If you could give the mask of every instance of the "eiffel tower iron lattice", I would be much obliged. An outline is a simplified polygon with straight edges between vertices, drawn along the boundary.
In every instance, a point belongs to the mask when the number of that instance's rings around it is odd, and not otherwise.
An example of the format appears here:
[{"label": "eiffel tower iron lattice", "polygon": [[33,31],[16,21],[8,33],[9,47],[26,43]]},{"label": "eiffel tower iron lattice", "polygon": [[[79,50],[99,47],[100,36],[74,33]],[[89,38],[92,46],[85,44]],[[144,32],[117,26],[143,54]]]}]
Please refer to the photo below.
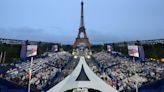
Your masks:
[{"label": "eiffel tower iron lattice", "polygon": [[[91,46],[88,38],[85,30],[84,21],[84,15],[83,6],[84,4],[82,0],[81,5],[81,15],[80,26],[77,38],[76,37],[75,41],[73,45],[73,48],[75,48],[79,45],[81,44],[79,43],[83,43],[87,46],[86,47],[90,49]],[[81,37],[81,35],[83,32],[83,37]]]}]

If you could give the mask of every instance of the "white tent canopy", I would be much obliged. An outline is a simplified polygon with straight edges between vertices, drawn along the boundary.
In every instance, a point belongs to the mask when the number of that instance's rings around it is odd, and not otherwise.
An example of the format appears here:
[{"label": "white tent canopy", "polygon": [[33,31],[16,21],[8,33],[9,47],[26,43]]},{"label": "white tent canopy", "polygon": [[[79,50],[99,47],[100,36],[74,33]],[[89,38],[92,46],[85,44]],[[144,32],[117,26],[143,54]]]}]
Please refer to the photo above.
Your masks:
[{"label": "white tent canopy", "polygon": [[[55,86],[53,87],[49,90],[47,91],[50,92],[62,92],[76,88],[86,88],[98,90],[104,92],[118,92],[117,90],[113,88],[109,85],[107,84],[94,73],[89,67],[86,62],[84,57],[80,57],[80,60],[78,64],[72,73],[68,76],[62,81]],[[79,75],[81,71],[82,65],[86,74],[89,79],[89,81],[76,81],[76,80]]]}]

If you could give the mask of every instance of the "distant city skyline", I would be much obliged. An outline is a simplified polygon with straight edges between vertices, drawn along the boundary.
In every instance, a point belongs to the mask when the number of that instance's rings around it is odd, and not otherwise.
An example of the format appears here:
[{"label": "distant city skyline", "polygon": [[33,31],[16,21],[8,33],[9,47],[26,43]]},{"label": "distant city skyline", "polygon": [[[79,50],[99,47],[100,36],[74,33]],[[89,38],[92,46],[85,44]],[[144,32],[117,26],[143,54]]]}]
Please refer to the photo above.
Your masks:
[{"label": "distant city skyline", "polygon": [[[108,43],[125,41],[142,40],[155,39],[159,39],[164,38],[164,0],[105,0],[101,1],[89,0],[84,0],[84,19],[87,34],[89,38],[91,43]],[[80,4],[81,0],[62,0],[58,1],[52,0],[45,1],[47,0],[0,0],[0,13],[1,11],[0,20],[0,38],[7,38],[25,40],[32,40],[41,41],[56,42],[73,44],[74,41],[77,36],[80,23]]]}]

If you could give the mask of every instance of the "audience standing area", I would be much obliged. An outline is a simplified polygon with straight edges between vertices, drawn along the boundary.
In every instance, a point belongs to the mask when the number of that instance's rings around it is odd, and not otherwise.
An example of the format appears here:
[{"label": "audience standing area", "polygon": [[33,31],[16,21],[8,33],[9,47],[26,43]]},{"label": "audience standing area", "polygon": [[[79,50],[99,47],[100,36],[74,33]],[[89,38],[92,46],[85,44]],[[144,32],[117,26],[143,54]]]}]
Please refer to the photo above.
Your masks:
[{"label": "audience standing area", "polygon": [[[55,86],[51,88],[51,89],[47,91],[50,92],[63,92],[74,89],[75,90],[79,90],[76,88],[82,88],[81,91],[84,87],[84,89],[88,89],[99,90],[96,92],[118,92],[117,90],[113,88],[109,85],[108,85],[93,72],[90,69],[86,62],[84,56],[83,58],[81,55],[80,60],[77,66],[72,73],[68,76],[62,81]],[[72,91],[75,92],[77,91]],[[86,92],[88,92],[87,90]]]}]

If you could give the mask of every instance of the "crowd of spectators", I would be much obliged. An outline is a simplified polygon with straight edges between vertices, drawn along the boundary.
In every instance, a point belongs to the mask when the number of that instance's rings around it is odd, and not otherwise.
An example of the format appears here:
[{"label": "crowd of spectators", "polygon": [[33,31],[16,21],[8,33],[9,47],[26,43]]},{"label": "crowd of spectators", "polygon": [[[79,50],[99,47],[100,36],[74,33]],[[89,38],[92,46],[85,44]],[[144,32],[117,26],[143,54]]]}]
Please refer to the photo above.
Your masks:
[{"label": "crowd of spectators", "polygon": [[122,92],[125,92],[134,89],[143,85],[144,84],[152,82],[158,80],[162,78],[164,78],[164,66],[162,66],[162,64],[158,62],[142,61],[142,62],[138,60],[133,61],[135,60],[126,57],[122,57],[105,52],[100,52],[93,55],[94,62],[93,64],[89,64],[92,70],[101,78],[107,83],[112,86],[118,90]]},{"label": "crowd of spectators", "polygon": [[[137,86],[139,87],[143,85],[144,84],[152,82],[159,79],[164,78],[164,66],[161,64],[157,62],[153,62],[147,61],[142,62],[138,60],[134,61],[130,58],[124,57],[122,57],[118,55],[114,55],[110,53],[104,52],[98,52],[100,53],[95,53],[91,59],[90,58],[86,58],[86,60],[90,68],[102,79],[108,84],[115,88],[121,92],[125,92],[133,89]],[[43,90],[44,86],[45,87],[47,91],[48,89],[54,86],[61,81],[71,73],[75,68],[78,63],[79,59],[78,58],[74,59],[73,59],[72,55],[67,52],[61,51],[63,52],[52,53],[48,53],[48,57],[34,59],[32,67],[32,71],[31,86],[32,89]],[[30,60],[28,61],[14,64],[15,67],[8,70],[5,74],[1,74],[0,77],[2,77],[8,80],[16,83],[23,86],[27,87],[29,82],[28,78],[28,74],[30,65]]]},{"label": "crowd of spectators", "polygon": [[[38,58],[33,60],[32,67],[32,71],[31,84],[31,88],[34,89],[38,90],[42,90],[43,87],[46,86],[47,83],[56,76],[58,72],[60,73],[61,71],[66,65],[69,61],[69,59],[71,55],[69,53],[62,51],[63,52],[52,53],[48,53],[48,56],[44,58]],[[17,63],[15,64],[15,68],[12,68],[7,71],[3,76],[4,78],[8,80],[16,83],[23,86],[27,87],[29,82],[29,78],[28,80],[29,75],[30,61],[24,61],[26,62]]]},{"label": "crowd of spectators", "polygon": [[66,78],[64,77],[66,77],[70,74],[71,74],[73,70],[74,70],[78,63],[79,59],[79,58],[75,59],[72,59],[69,63],[69,64],[64,67],[54,80],[52,81],[51,82],[50,88],[54,86],[58,83],[64,79]]}]

